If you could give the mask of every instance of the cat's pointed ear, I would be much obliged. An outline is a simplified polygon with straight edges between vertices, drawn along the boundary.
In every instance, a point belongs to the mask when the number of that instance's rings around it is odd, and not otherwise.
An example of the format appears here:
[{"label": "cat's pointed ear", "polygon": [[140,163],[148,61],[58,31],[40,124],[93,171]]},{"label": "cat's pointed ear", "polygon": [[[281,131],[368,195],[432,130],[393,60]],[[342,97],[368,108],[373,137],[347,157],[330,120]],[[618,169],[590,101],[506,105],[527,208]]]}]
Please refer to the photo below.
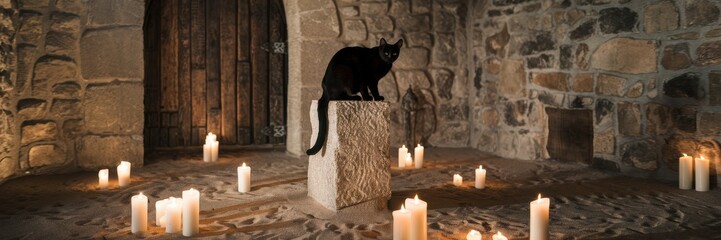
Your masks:
[{"label": "cat's pointed ear", "polygon": [[381,38],[380,41],[380,45],[386,45],[387,43],[385,39],[383,38]]},{"label": "cat's pointed ear", "polygon": [[399,48],[402,47],[403,43],[403,39],[401,39],[394,44],[397,45]]}]

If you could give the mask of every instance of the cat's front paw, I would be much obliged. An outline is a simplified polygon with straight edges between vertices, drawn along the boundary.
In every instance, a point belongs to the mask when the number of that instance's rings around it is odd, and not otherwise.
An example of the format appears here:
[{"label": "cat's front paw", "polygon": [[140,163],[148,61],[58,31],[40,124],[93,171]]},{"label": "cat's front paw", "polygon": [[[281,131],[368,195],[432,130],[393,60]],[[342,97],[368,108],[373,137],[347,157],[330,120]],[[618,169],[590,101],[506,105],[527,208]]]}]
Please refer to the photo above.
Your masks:
[{"label": "cat's front paw", "polygon": [[373,98],[375,99],[373,100],[378,101],[383,101],[385,98],[382,96],[378,96]]}]

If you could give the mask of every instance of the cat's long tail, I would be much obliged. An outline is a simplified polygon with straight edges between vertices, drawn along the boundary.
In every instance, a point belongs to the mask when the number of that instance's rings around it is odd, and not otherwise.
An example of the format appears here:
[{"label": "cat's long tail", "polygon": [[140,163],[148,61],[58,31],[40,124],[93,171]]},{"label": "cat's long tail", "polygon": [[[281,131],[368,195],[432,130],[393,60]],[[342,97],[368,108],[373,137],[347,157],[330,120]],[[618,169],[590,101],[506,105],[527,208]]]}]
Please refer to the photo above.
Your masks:
[{"label": "cat's long tail", "polygon": [[317,109],[318,113],[317,112],[318,120],[318,132],[316,141],[314,145],[309,149],[306,152],[307,155],[314,155],[320,151],[324,144],[326,140],[328,127],[328,109],[329,99],[328,95],[324,91],[322,97],[318,101]]}]

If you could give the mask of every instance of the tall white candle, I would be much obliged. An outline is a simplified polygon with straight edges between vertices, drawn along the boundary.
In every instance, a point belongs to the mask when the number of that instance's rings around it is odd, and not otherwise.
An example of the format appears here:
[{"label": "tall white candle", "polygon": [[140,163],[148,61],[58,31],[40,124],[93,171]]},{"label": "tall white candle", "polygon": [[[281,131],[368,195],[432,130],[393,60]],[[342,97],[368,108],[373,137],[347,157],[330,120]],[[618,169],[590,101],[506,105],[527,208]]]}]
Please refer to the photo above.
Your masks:
[{"label": "tall white candle", "polygon": [[684,153],[683,156],[679,158],[679,189],[691,189],[693,184],[693,158]]},{"label": "tall white candle", "polygon": [[419,144],[418,144],[416,148],[415,149],[415,158],[414,160],[415,164],[415,168],[418,169],[422,168],[424,159],[424,147]]},{"label": "tall white candle", "polygon": [[181,229],[182,204],[183,203],[174,197],[170,197],[166,205],[165,224],[166,229],[166,233],[178,233]]},{"label": "tall white candle", "polygon": [[411,213],[405,209],[404,205],[402,205],[400,210],[392,211],[393,221],[393,240],[410,240],[410,231]]},{"label": "tall white candle", "polygon": [[130,183],[131,163],[130,163],[126,161],[121,161],[121,163],[117,166],[117,170],[119,186],[121,187],[129,185]]},{"label": "tall white candle", "polygon": [[475,230],[470,230],[466,237],[466,240],[480,240],[482,239],[482,235],[479,231]]},{"label": "tall white candle", "polygon": [[108,187],[108,183],[109,169],[101,169],[103,170],[99,170],[98,174],[99,182],[99,188],[101,189],[105,189]]},{"label": "tall white candle", "polygon": [[199,230],[199,192],[192,188],[182,192],[182,199],[183,197],[182,206],[182,219],[183,227],[182,225],[183,236],[189,237],[198,234]]},{"label": "tall white candle", "polygon": [[411,155],[411,153],[407,153],[406,155],[405,162],[405,167],[410,168],[413,166],[413,159]]},{"label": "tall white candle", "polygon": [[480,189],[484,189],[485,187],[486,170],[484,170],[481,164],[478,169],[475,169],[475,188]]},{"label": "tall white candle", "polygon": [[547,240],[549,234],[548,230],[549,222],[549,214],[550,198],[541,198],[541,194],[539,194],[538,199],[530,203],[530,240]]},{"label": "tall white candle", "polygon": [[159,200],[155,202],[156,219],[155,217],[156,226],[159,226],[164,227],[165,224],[161,222],[163,222],[165,217],[166,210],[166,205],[168,201],[168,199],[162,199],[164,200]]},{"label": "tall white candle", "polygon": [[141,193],[131,197],[131,233],[142,233],[147,232],[147,224],[148,200],[146,196]]},{"label": "tall white candle", "polygon": [[251,168],[244,162],[242,165],[237,168],[238,178],[238,191],[242,193],[245,193],[250,191],[251,187]]},{"label": "tall white candle", "polygon": [[699,158],[695,158],[695,187],[696,191],[700,191],[702,192],[709,191],[709,169],[710,165],[709,160],[702,156]]},{"label": "tall white candle", "polygon": [[508,240],[500,231],[498,232],[496,233],[498,234],[493,235],[492,238],[494,240]]},{"label": "tall white candle", "polygon": [[407,152],[408,154],[408,149],[404,144],[398,151],[398,167],[401,168],[405,168],[405,160]]},{"label": "tall white candle", "polygon": [[413,200],[409,198],[405,200],[405,206],[409,206],[407,208],[411,213],[410,235],[410,239],[417,240],[427,240],[427,203],[419,199],[417,194]]},{"label": "tall white candle", "polygon": [[217,141],[215,141],[211,143],[211,157],[213,162],[214,162],[218,161],[219,155],[219,142]]},{"label": "tall white candle", "polygon": [[462,176],[461,176],[458,174],[454,174],[453,177],[453,185],[458,186],[462,186]]}]

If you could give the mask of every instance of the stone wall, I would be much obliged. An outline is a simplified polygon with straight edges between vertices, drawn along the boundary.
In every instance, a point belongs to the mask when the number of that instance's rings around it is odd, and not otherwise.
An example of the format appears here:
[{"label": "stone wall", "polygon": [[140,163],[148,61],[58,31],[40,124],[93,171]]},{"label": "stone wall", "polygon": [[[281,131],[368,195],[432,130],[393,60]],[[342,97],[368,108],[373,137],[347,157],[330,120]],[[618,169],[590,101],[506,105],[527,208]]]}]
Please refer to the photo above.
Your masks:
[{"label": "stone wall", "polygon": [[702,154],[713,159],[712,168],[721,168],[718,143],[721,138],[721,67],[721,30],[719,13],[721,3],[713,0],[663,0],[643,1],[621,0],[488,0],[474,9],[473,29],[474,71],[472,98],[472,127],[471,146],[506,157],[525,159],[548,159],[545,146],[547,135],[547,119],[544,108],[589,109],[594,112],[594,164],[626,172],[673,177],[680,153]]},{"label": "stone wall", "polygon": [[309,146],[311,134],[311,126],[308,118],[311,101],[319,98],[322,92],[320,84],[328,62],[335,52],[346,46],[376,47],[380,38],[385,38],[391,43],[404,38],[404,44],[401,53],[392,70],[380,83],[380,92],[391,105],[391,142],[393,146],[401,144],[404,133],[400,99],[411,84],[419,96],[429,107],[426,123],[424,143],[433,146],[467,146],[469,136],[468,121],[468,56],[466,27],[468,20],[469,0],[386,0],[370,1],[348,0],[305,0],[301,1],[285,1],[288,25],[289,53],[289,98],[302,100],[288,103],[288,133],[287,148],[291,154],[302,155]]},{"label": "stone wall", "polygon": [[[0,72],[3,80],[0,84],[0,95],[2,99],[0,119],[0,140],[0,181],[10,176],[70,171],[80,168],[91,169],[114,166],[123,159],[139,166],[143,163],[142,133],[143,129],[143,44],[142,32],[145,4],[143,0],[19,0],[10,5],[10,1],[4,0],[0,2],[0,37],[3,43],[0,53]],[[13,14],[13,24],[7,24],[7,17]]]}]

